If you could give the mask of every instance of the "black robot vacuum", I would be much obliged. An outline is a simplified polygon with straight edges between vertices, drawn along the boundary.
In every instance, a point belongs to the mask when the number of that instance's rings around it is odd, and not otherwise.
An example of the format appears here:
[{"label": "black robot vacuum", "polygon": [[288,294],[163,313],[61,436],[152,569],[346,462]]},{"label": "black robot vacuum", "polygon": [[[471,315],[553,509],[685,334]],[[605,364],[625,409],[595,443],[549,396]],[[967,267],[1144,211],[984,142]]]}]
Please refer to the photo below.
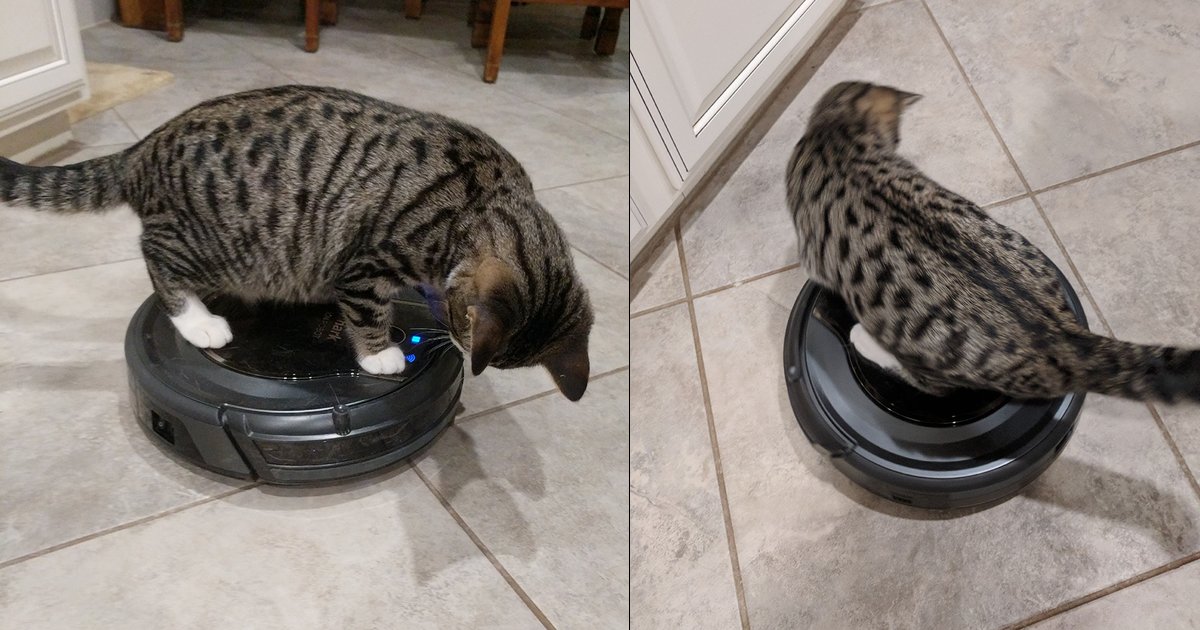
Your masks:
[{"label": "black robot vacuum", "polygon": [[[853,481],[877,495],[902,504],[927,508],[960,508],[997,502],[1017,493],[1051,464],[1071,436],[1085,395],[1071,394],[1053,400],[1014,400],[994,392],[961,390],[939,398],[923,393],[859,355],[850,342],[850,333],[856,322],[840,297],[810,282],[802,290],[791,313],[785,337],[784,370],[792,408],[807,439],[830,457],[834,466]],[[1070,307],[1082,326],[1088,325],[1080,301],[1063,275],[1058,273]]]},{"label": "black robot vacuum", "polygon": [[463,359],[418,293],[410,291],[394,300],[393,340],[405,351],[408,364],[399,376],[375,376],[361,371],[344,336],[342,320],[335,305],[248,304],[225,296],[205,301],[211,311],[228,319],[235,340],[220,349],[197,349],[178,335],[157,297],[151,296],[136,312],[127,330],[125,345],[134,414],[152,439],[181,458],[222,475],[283,485],[333,481],[370,472],[404,459],[432,441],[450,423],[456,411],[463,380]]}]

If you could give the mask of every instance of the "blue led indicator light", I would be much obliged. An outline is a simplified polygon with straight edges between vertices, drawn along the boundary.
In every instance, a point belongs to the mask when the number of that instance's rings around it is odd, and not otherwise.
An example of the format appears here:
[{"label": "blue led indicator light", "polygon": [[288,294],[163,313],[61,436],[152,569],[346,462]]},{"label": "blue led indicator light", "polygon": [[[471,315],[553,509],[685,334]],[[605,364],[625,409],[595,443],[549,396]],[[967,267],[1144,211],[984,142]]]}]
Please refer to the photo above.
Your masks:
[{"label": "blue led indicator light", "polygon": [[420,343],[422,339],[422,337],[418,335],[412,335],[410,338],[411,343],[416,344]]},{"label": "blue led indicator light", "polygon": [[410,363],[415,362],[416,358],[415,354],[408,354],[410,355],[406,355],[406,360]]}]

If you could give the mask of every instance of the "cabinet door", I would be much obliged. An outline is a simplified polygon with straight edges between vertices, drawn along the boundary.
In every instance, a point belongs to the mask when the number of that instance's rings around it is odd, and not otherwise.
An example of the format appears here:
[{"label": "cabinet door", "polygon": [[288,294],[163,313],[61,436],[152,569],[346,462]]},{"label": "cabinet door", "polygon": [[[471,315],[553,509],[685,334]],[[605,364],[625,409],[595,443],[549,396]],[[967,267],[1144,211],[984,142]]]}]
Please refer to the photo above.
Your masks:
[{"label": "cabinet door", "polygon": [[47,111],[60,109],[86,96],[86,69],[72,0],[3,0],[3,16],[0,20],[0,122],[8,122],[3,127],[8,130],[38,119]]},{"label": "cabinet door", "polygon": [[815,41],[823,28],[833,19],[845,0],[756,0],[751,3],[736,3],[725,0],[653,0],[632,3],[631,47],[635,73],[641,75],[657,115],[661,116],[673,162],[684,171],[684,179],[706,156],[711,146],[728,130],[736,132],[753,111]]}]

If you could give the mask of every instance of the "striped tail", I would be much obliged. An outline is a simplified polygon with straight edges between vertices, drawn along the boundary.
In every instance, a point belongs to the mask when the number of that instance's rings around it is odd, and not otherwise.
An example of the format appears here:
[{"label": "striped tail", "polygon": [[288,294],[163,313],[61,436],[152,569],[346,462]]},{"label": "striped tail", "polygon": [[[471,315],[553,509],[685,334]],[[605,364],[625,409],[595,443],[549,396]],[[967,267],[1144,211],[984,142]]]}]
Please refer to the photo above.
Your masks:
[{"label": "striped tail", "polygon": [[100,212],[125,202],[121,183],[124,153],[115,154],[64,166],[37,167],[22,164],[0,157],[0,203],[11,206],[19,206],[64,213]]},{"label": "striped tail", "polygon": [[1081,384],[1089,391],[1140,400],[1162,401],[1168,403],[1187,402],[1200,402],[1200,351],[1169,347],[1134,344],[1100,336],[1088,334],[1083,341],[1087,358]]}]

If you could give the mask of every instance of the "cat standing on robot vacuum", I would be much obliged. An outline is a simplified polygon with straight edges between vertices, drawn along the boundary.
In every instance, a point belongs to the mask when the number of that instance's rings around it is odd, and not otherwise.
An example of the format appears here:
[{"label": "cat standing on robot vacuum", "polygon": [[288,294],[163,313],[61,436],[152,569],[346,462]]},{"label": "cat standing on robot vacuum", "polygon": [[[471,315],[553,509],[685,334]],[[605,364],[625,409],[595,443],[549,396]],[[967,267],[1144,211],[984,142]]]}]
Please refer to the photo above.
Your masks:
[{"label": "cat standing on robot vacuum", "polygon": [[252,300],[337,301],[360,365],[371,374],[395,374],[405,369],[405,354],[390,340],[390,296],[403,285],[420,286],[458,344],[469,351],[472,372],[477,375],[486,367],[546,366],[564,395],[575,401],[583,395],[589,375],[587,345],[593,317],[588,296],[574,268],[570,248],[560,228],[535,199],[530,179],[515,158],[480,130],[437,114],[420,112],[342,90],[302,86],[284,86],[218,97],[188,110],[121,153],[62,167],[31,167],[0,158],[0,202],[65,213],[102,211],[127,203],[142,221],[141,247],[154,289],[182,337],[197,347],[221,347],[233,339],[228,322],[207,310],[200,297],[221,292]]},{"label": "cat standing on robot vacuum", "polygon": [[894,88],[860,82],[845,82],[830,89],[817,103],[804,136],[796,145],[787,168],[787,199],[800,239],[800,256],[812,279],[841,296],[869,338],[893,356],[897,375],[921,390],[938,396],[958,387],[992,390],[1017,398],[1049,398],[1084,390],[1136,399],[1200,401],[1200,351],[1132,344],[1093,334],[1080,326],[1069,308],[1054,267],[1044,254],[1018,233],[993,220],[971,202],[941,186],[897,154],[901,113],[920,97]]}]

